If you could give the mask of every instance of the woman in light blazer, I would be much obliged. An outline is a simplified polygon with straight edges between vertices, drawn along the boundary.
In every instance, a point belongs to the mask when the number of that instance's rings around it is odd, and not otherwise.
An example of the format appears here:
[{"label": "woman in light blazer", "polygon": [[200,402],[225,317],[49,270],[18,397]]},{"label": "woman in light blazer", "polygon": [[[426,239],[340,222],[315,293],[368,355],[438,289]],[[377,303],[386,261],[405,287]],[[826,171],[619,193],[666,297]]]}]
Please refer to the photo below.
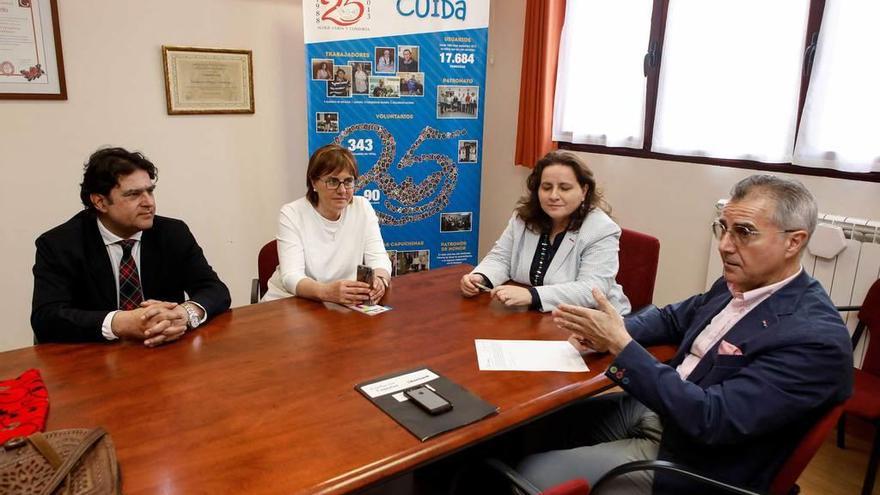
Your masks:
[{"label": "woman in light blazer", "polygon": [[[461,279],[460,288],[464,297],[471,297],[483,290],[490,290],[492,297],[509,306],[525,306],[542,311],[551,311],[561,303],[590,307],[596,306],[591,290],[598,287],[622,316],[630,311],[630,304],[616,280],[621,229],[606,213],[610,209],[597,188],[593,174],[583,161],[571,152],[552,151],[539,160],[527,180],[528,194],[521,199],[505,230],[492,249],[473,271]],[[527,287],[503,285],[508,280]]]}]

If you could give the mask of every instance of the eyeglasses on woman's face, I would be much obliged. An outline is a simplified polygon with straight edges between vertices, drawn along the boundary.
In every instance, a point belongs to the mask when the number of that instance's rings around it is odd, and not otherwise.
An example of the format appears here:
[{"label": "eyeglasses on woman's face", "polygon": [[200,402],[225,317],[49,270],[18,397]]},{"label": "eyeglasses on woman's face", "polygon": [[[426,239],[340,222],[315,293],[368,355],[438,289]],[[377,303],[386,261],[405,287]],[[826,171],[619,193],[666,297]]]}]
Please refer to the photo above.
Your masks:
[{"label": "eyeglasses on woman's face", "polygon": [[350,190],[354,188],[355,182],[355,178],[351,177],[346,178],[342,180],[335,177],[329,177],[321,180],[327,189],[332,190],[338,189],[340,185],[343,185],[345,189]]}]

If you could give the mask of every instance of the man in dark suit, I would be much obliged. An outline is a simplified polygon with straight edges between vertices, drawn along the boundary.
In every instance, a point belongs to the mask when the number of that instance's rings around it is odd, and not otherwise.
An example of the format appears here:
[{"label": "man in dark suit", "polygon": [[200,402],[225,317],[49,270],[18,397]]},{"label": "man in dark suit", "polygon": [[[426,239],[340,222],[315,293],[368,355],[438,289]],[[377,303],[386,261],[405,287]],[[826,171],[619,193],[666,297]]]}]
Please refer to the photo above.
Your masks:
[{"label": "man in dark suit", "polygon": [[[803,271],[799,260],[817,221],[817,207],[812,195],[798,182],[760,174],[742,180],[733,188],[732,197],[713,226],[724,268],[723,275],[709,291],[661,309],[654,308],[624,321],[599,291],[594,291],[598,310],[563,305],[553,313],[557,326],[572,332],[574,345],[611,353],[616,357],[605,374],[626,392],[586,401],[571,412],[570,438],[576,438],[577,445],[556,445],[567,448],[526,457],[519,469],[541,488],[579,476],[593,483],[611,468],[632,460],[670,460],[720,480],[760,491],[766,491],[776,473],[810,427],[832,406],[847,399],[852,389],[852,351],[847,330],[822,286]],[[609,493],[711,493],[704,485],[692,485],[675,475],[645,471],[616,479]],[[678,344],[678,352],[668,365],[657,361],[642,347],[658,344]]]},{"label": "man in dark suit", "polygon": [[140,153],[132,153],[120,148],[109,148],[96,151],[86,163],[80,195],[85,209],[63,224],[41,235],[36,241],[36,256],[34,268],[34,289],[31,322],[37,342],[96,342],[123,339],[143,341],[148,347],[170,342],[231,306],[229,291],[208,263],[186,224],[179,220],[155,215],[154,193],[158,169]]}]

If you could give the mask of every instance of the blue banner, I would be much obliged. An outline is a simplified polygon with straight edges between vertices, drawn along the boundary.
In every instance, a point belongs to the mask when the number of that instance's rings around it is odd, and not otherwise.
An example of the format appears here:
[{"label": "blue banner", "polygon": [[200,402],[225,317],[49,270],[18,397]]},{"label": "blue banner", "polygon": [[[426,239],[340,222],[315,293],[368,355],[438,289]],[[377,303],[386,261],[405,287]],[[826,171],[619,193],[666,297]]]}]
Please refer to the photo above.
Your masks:
[{"label": "blue banner", "polygon": [[304,7],[309,135],[309,155],[321,146],[333,142],[349,148],[357,158],[360,175],[356,191],[370,201],[379,217],[382,233],[396,275],[459,263],[477,263],[484,97],[489,0],[305,0]]}]

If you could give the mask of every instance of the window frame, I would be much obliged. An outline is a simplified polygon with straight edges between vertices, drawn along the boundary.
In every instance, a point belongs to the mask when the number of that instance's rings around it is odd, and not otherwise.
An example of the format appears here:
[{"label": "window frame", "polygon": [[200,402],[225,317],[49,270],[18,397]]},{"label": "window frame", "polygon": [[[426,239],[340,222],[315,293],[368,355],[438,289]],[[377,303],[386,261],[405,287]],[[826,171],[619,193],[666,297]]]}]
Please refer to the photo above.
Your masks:
[{"label": "window frame", "polygon": [[[646,50],[644,65],[646,80],[645,123],[643,145],[642,149],[574,143],[562,141],[558,142],[559,149],[601,154],[700,164],[772,172],[787,173],[880,183],[880,172],[848,172],[825,168],[808,167],[784,162],[771,163],[739,159],[730,159],[662,153],[651,151],[658,95],[660,67],[662,60],[669,0],[654,0],[649,45]],[[810,45],[820,32],[825,4],[825,0],[810,0],[807,28],[803,45],[802,72],[797,115],[797,128],[799,130],[811,74],[812,62],[816,49]],[[654,59],[650,59],[652,51]]]}]

